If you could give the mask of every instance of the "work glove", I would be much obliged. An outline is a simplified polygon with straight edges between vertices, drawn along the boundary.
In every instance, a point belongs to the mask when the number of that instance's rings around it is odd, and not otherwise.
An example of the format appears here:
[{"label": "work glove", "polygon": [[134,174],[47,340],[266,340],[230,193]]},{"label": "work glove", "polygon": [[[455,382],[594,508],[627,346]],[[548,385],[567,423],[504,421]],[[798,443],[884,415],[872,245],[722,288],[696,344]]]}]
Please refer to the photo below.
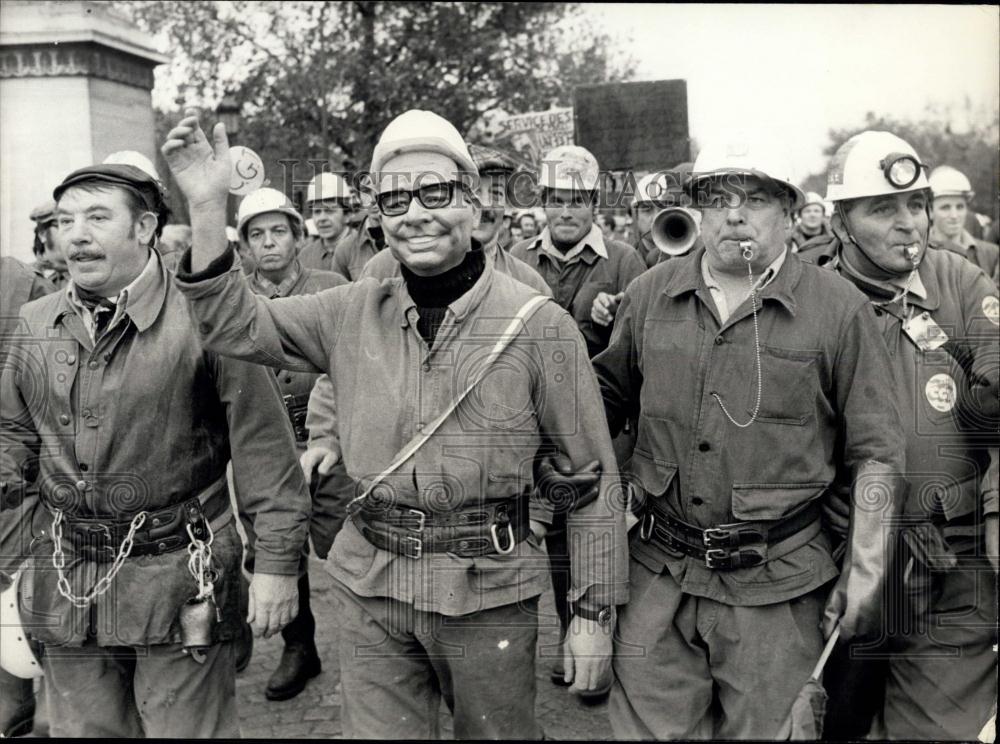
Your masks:
[{"label": "work glove", "polygon": [[824,638],[829,639],[839,619],[841,627],[841,643],[860,638],[878,638],[881,633],[883,617],[884,591],[890,554],[891,538],[897,517],[902,510],[905,491],[903,478],[881,463],[870,461],[861,467],[855,480],[846,554],[841,574],[832,591],[824,611],[823,628]]}]

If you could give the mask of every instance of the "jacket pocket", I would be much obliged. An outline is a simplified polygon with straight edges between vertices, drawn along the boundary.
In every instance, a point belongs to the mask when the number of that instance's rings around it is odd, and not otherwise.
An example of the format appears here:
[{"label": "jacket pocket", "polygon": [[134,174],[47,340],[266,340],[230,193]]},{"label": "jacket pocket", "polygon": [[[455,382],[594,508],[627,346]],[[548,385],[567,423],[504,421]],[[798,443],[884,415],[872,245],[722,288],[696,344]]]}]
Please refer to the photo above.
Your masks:
[{"label": "jacket pocket", "polygon": [[814,483],[772,484],[734,484],[731,493],[732,510],[735,518],[741,521],[766,521],[780,519],[807,503],[820,497],[827,487],[826,483],[812,482]]},{"label": "jacket pocket", "polygon": [[646,494],[656,497],[662,496],[668,489],[677,472],[677,465],[656,458],[643,450],[637,448],[623,470],[631,476],[631,481],[638,481],[635,485],[639,485]]},{"label": "jacket pocket", "polygon": [[[764,346],[760,346],[761,375],[760,404],[757,420],[768,423],[803,426],[815,412],[815,397],[818,391],[819,381],[817,362],[819,352]],[[748,386],[747,401],[747,413],[752,413],[756,405],[758,391],[755,378]]]}]

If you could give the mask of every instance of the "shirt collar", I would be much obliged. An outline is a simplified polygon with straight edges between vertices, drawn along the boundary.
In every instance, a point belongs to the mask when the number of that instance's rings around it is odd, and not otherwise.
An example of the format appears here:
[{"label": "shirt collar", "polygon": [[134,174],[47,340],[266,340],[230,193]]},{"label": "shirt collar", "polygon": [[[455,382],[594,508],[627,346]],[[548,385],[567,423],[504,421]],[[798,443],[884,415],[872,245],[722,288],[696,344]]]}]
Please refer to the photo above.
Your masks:
[{"label": "shirt collar", "polygon": [[[797,307],[794,291],[802,272],[801,260],[786,249],[765,271],[773,270],[773,275],[768,278],[766,285],[762,285],[760,296],[762,300],[771,299],[779,301],[793,316]],[[696,291],[703,287],[708,290],[701,267],[706,250],[703,246],[688,254],[671,260],[665,264],[673,269],[664,289],[664,293],[671,297],[677,297],[683,294]]]},{"label": "shirt collar", "polygon": [[[116,307],[115,315],[109,326],[114,326],[127,314],[140,332],[147,330],[152,324],[161,309],[166,292],[165,268],[161,265],[158,253],[150,248],[150,254],[146,264],[142,271],[132,282],[120,291],[115,301]],[[71,279],[66,288],[65,295],[67,302],[64,310],[74,310],[86,323],[92,320],[89,312],[78,299],[74,282]],[[61,318],[62,312],[55,319]]]},{"label": "shirt collar", "polygon": [[[575,245],[569,250],[564,253],[557,250],[552,242],[550,229],[546,226],[538,237],[528,248],[533,249],[539,249],[559,262],[567,263],[577,256],[588,263],[594,263],[598,258],[609,259],[608,254],[601,229],[594,223],[589,232]],[[586,248],[590,248],[590,253],[587,252]]]},{"label": "shirt collar", "polygon": [[940,244],[945,244],[950,243],[958,246],[966,252],[976,249],[977,245],[976,239],[964,228],[958,238],[954,239],[947,238],[936,226],[932,225],[931,229],[929,242]]},{"label": "shirt collar", "polygon": [[302,269],[298,259],[294,259],[288,275],[276,285],[261,274],[258,267],[251,277],[251,284],[254,291],[269,298],[288,296],[301,277]]}]

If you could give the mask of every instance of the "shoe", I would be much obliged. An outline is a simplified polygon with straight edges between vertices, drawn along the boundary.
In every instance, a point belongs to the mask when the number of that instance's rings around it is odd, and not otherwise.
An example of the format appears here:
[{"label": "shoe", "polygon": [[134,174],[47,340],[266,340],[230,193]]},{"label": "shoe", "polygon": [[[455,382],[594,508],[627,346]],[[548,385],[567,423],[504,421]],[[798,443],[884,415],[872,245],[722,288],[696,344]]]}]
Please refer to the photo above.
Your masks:
[{"label": "shoe", "polygon": [[274,701],[286,700],[296,696],[304,689],[309,679],[321,674],[321,664],[315,646],[305,646],[297,644],[285,647],[278,667],[269,679],[265,693],[266,699]]},{"label": "shoe", "polygon": [[0,730],[0,738],[12,738],[26,735],[32,732],[36,706],[34,696],[28,700],[23,702],[13,711],[8,720],[3,722],[2,730]]},{"label": "shoe", "polygon": [[587,705],[598,705],[604,702],[608,697],[613,685],[614,675],[610,670],[605,683],[596,689],[583,692],[575,693],[581,702]]},{"label": "shoe", "polygon": [[235,669],[237,673],[241,673],[248,667],[252,657],[253,649],[253,633],[249,624],[244,621],[240,630],[239,636],[235,640],[236,647],[235,652]]}]

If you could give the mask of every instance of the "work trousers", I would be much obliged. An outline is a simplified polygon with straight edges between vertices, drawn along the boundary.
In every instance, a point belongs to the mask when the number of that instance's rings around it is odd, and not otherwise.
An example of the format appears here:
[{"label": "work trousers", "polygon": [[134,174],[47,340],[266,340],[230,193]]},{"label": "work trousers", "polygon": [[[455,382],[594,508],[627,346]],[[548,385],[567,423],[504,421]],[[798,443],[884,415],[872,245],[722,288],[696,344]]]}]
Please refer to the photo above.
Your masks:
[{"label": "work trousers", "polygon": [[542,735],[535,719],[535,661],[538,597],[457,617],[415,610],[412,605],[381,597],[362,597],[335,581],[340,606],[338,616],[343,732],[346,738],[385,739],[440,739],[438,720],[442,697],[453,714],[456,739],[538,739]]},{"label": "work trousers", "polygon": [[667,571],[656,574],[635,560],[630,561],[630,602],[619,609],[613,663],[616,679],[609,701],[610,720],[616,739],[645,739],[774,738],[822,652],[823,644],[820,622],[827,591],[825,587],[790,601],[755,607],[732,606],[682,592],[679,585]]},{"label": "work trousers", "polygon": [[937,740],[976,740],[984,724],[996,710],[997,692],[997,594],[996,575],[984,560],[980,568],[954,568],[930,572],[930,613],[925,620],[905,629],[896,628],[890,641],[891,652],[883,713],[874,723],[871,734],[874,738]]},{"label": "work trousers", "polygon": [[202,664],[185,654],[179,644],[158,645],[142,648],[85,646],[81,647],[46,647],[43,663],[52,737],[234,738],[239,736],[233,642],[227,642],[210,647]]}]

